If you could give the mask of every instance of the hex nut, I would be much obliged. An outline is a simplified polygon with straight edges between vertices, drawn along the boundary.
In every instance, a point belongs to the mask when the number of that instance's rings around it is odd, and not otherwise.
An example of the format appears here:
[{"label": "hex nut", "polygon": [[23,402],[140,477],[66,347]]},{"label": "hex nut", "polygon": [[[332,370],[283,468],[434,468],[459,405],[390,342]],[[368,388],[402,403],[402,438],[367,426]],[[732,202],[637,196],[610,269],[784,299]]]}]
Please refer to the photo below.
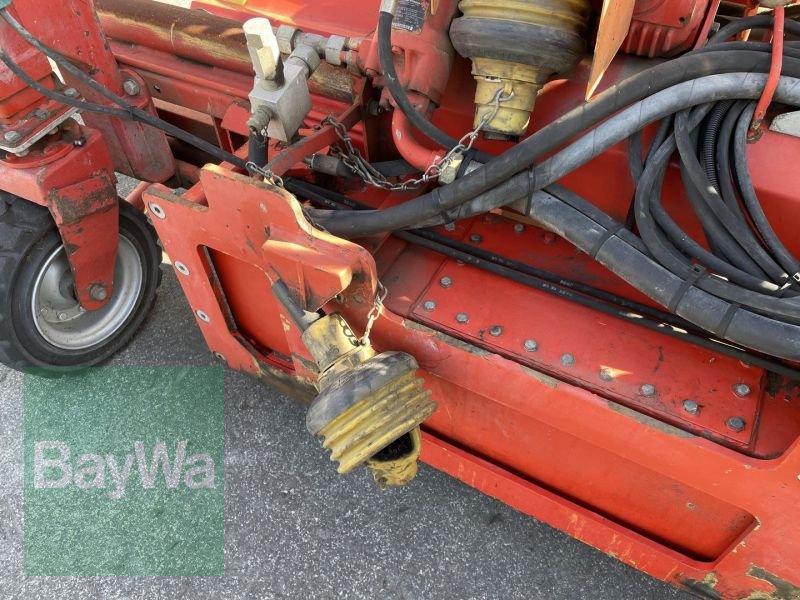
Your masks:
[{"label": "hex nut", "polygon": [[292,53],[294,37],[298,31],[298,28],[288,25],[282,25],[277,28],[276,37],[280,53],[288,55]]},{"label": "hex nut", "polygon": [[338,35],[333,35],[328,38],[325,47],[325,61],[335,66],[340,66],[342,63],[341,58],[341,54],[345,47],[346,43],[346,38]]}]

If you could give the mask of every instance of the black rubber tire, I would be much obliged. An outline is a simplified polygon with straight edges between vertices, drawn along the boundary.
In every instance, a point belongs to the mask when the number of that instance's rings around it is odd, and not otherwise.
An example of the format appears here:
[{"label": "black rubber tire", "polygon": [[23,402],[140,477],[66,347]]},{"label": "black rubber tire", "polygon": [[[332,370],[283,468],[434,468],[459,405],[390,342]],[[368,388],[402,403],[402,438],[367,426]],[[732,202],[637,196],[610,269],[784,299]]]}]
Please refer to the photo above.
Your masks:
[{"label": "black rubber tire", "polygon": [[141,260],[143,279],[134,310],[111,337],[93,346],[78,350],[66,350],[52,345],[38,332],[31,313],[30,304],[37,275],[47,259],[62,243],[53,219],[46,208],[0,191],[0,362],[16,370],[35,368],[61,372],[67,372],[95,365],[108,359],[128,343],[146,319],[155,300],[160,278],[161,251],[153,228],[142,213],[124,201],[120,201],[120,235],[124,235],[134,246]]}]

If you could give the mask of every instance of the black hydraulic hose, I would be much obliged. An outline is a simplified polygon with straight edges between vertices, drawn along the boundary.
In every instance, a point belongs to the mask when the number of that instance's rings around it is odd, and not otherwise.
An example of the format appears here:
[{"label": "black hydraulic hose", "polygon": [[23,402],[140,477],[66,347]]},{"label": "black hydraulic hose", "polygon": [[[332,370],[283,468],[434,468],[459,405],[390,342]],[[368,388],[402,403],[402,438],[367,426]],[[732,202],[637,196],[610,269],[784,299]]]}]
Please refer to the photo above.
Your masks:
[{"label": "black hydraulic hose", "polygon": [[[708,74],[743,71],[764,73],[769,71],[771,57],[767,53],[759,51],[721,51],[691,54],[658,65],[634,76],[604,91],[592,102],[581,105],[546,126],[541,130],[474,171],[448,185],[434,190],[415,199],[385,210],[350,214],[323,211],[311,213],[312,219],[325,229],[336,235],[349,238],[405,228],[434,217],[498,186],[529,166],[545,154],[557,148],[582,132],[630,104],[682,81],[689,81]],[[786,58],[784,73],[800,75],[800,61]]]},{"label": "black hydraulic hose", "polygon": [[[680,112],[676,118],[675,129],[677,146],[680,154],[682,167],[693,186],[708,209],[707,213],[714,223],[718,222],[721,228],[728,233],[736,249],[741,249],[742,256],[755,265],[773,281],[781,280],[785,282],[787,274],[765,251],[753,234],[751,228],[737,218],[736,214],[723,202],[719,193],[709,185],[696,154],[696,145],[692,144],[690,136],[690,126],[685,112]],[[755,271],[755,275],[761,274]]]},{"label": "black hydraulic hose", "polygon": [[[782,364],[751,353],[726,343],[694,333],[692,324],[671,314],[556,275],[488,252],[427,230],[394,232],[396,237],[481,269],[518,282],[645,328],[733,358],[747,364],[796,380],[800,380],[800,372]],[[318,204],[338,209],[345,207],[361,211],[370,207],[345,196],[300,180],[286,179],[287,189]]]},{"label": "black hydraulic hose", "polygon": [[[458,142],[435,126],[431,121],[427,119],[414,107],[400,82],[394,63],[391,42],[392,25],[394,16],[391,12],[381,10],[379,14],[377,36],[379,61],[384,77],[385,84],[398,107],[411,123],[415,127],[426,136],[444,148],[448,150],[456,146]],[[481,162],[487,162],[493,158],[491,155],[479,152],[476,159]]]},{"label": "black hydraulic hose", "polygon": [[749,216],[764,242],[790,276],[795,287],[800,281],[800,263],[788,250],[775,233],[761,206],[756,195],[747,163],[747,142],[748,130],[757,104],[751,103],[740,115],[736,129],[733,143],[734,169],[739,185],[740,194]]},{"label": "black hydraulic hose", "polygon": [[267,149],[268,143],[268,138],[260,133],[251,131],[248,140],[248,155],[247,164],[251,163],[257,167],[264,168],[268,161]]},{"label": "black hydraulic hose", "polygon": [[[774,24],[774,18],[772,14],[764,14],[741,19],[733,22],[723,27],[713,36],[707,41],[707,46],[717,45],[725,42],[734,36],[744,31],[752,29],[771,29]],[[786,34],[800,35],[800,22],[787,19],[784,26]]]},{"label": "black hydraulic hose", "polygon": [[199,137],[189,133],[157,117],[146,111],[132,105],[118,95],[107,89],[77,67],[65,56],[43,44],[15,19],[6,8],[1,8],[0,15],[23,39],[56,63],[61,68],[78,79],[99,94],[121,107],[120,110],[90,102],[77,101],[52,91],[36,82],[29,76],[5,53],[0,53],[0,60],[28,85],[46,97],[67,105],[93,112],[140,122],[160,130],[197,148],[222,161],[226,161],[243,169],[246,162]]},{"label": "black hydraulic hose", "polygon": [[713,107],[705,125],[702,142],[703,166],[706,176],[718,192],[720,191],[720,183],[716,168],[716,163],[715,158],[717,150],[717,142],[724,119],[734,101],[724,101]]},{"label": "black hydraulic hose", "polygon": [[780,358],[793,361],[800,361],[800,327],[794,324],[779,321],[743,308],[738,304],[722,300],[696,286],[697,278],[678,276],[623,239],[624,229],[622,224],[605,215],[612,228],[607,228],[566,204],[551,194],[537,193],[531,198],[530,210],[537,222],[556,232],[641,291],[655,301],[720,338]]},{"label": "black hydraulic hose", "polygon": [[[713,210],[705,200],[704,190],[698,188],[696,181],[698,176],[693,179],[685,162],[681,162],[681,173],[686,192],[693,209],[699,219],[705,235],[714,255],[727,257],[738,269],[759,278],[766,278],[766,274],[762,271],[758,265],[739,245],[736,238],[732,236],[718,220]],[[682,146],[685,151],[687,145],[697,148],[697,143],[694,138],[688,139],[690,135],[695,135],[695,128],[699,124],[697,118],[690,126],[682,120],[688,119],[688,111],[681,111],[676,119],[673,136],[677,147],[678,129],[684,142]],[[668,165],[669,157],[665,157],[665,161],[661,163],[665,172]],[[703,111],[711,110],[714,105],[702,107]],[[693,257],[698,258],[696,253],[690,252]],[[727,266],[725,262],[719,261],[720,265]],[[642,186],[645,193],[649,192],[646,187]],[[660,182],[659,191],[664,182]],[[676,240],[680,243],[687,240]],[[675,150],[673,145],[670,153]],[[665,230],[668,236],[670,230]],[[680,118],[682,123],[677,123]]]}]

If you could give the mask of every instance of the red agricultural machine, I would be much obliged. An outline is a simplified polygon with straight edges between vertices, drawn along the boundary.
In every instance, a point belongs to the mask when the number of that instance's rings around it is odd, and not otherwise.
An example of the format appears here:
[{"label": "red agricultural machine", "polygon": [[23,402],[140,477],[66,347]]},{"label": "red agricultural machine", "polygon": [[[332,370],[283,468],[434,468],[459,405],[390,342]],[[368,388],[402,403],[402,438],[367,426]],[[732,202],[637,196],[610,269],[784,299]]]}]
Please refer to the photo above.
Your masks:
[{"label": "red agricultural machine", "polygon": [[[13,368],[77,369],[102,362],[128,341],[152,308],[164,246],[211,352],[233,369],[247,372],[308,403],[307,425],[344,473],[365,464],[380,486],[404,485],[414,477],[419,459],[643,571],[706,598],[800,599],[800,411],[800,111],[800,12],[788,2],[731,2],[716,0],[329,0],[207,0],[187,9],[141,0],[0,0],[0,189],[0,360]],[[143,181],[123,202],[116,195],[117,171]]]}]

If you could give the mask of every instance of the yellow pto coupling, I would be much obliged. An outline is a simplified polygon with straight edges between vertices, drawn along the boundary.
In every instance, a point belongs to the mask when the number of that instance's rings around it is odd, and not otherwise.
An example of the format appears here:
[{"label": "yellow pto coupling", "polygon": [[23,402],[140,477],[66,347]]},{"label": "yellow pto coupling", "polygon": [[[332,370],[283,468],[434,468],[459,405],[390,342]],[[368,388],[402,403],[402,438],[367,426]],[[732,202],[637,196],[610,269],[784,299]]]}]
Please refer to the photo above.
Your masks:
[{"label": "yellow pto coupling", "polygon": [[383,487],[405,485],[416,475],[420,445],[419,426],[437,407],[416,376],[418,365],[413,356],[400,352],[388,352],[377,355],[371,346],[363,344],[340,315],[329,315],[311,324],[303,333],[302,340],[317,364],[320,372],[318,386],[320,393],[307,412],[306,423],[309,432],[324,438],[323,446],[331,451],[331,459],[339,463],[338,471],[345,474],[364,462],[372,471],[377,483]]},{"label": "yellow pto coupling", "polygon": [[[494,115],[483,128],[487,138],[501,139],[518,138],[526,132],[539,91],[552,75],[569,71],[578,63],[587,46],[584,38],[590,11],[590,0],[463,0],[458,4],[463,16],[454,20],[450,32],[454,47],[461,55],[472,59],[473,72],[477,85],[475,100],[476,106],[475,127],[485,118]],[[511,98],[498,104],[498,99]]]}]

